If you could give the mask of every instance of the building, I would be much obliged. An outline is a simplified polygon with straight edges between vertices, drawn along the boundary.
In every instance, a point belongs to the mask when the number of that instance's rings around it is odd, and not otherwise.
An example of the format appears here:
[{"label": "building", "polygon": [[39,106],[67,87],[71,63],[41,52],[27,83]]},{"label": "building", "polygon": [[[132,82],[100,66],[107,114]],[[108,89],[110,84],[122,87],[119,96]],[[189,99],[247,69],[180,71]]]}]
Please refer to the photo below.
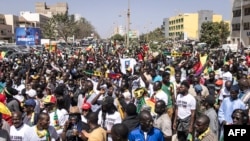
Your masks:
[{"label": "building", "polygon": [[[3,16],[5,16],[5,21],[7,25],[11,25],[12,27],[12,35],[15,35],[15,31],[16,27],[19,27],[19,17],[15,15],[7,14]],[[15,36],[12,36],[12,38],[11,42],[15,42]]]},{"label": "building", "polygon": [[231,24],[232,22],[231,33],[231,42],[234,44],[240,44],[240,41],[244,47],[245,45],[245,47],[250,45],[250,0],[234,0],[232,7],[232,17]]},{"label": "building", "polygon": [[189,13],[179,14],[176,16],[171,17],[167,18],[164,19],[162,27],[163,31],[164,34],[166,38],[179,39],[183,39],[185,40],[190,39],[195,40],[199,40],[201,27],[202,23],[210,21],[214,22],[218,22],[222,21],[222,16],[220,15],[214,14],[213,11],[207,10],[201,10],[196,13]]},{"label": "building", "polygon": [[20,13],[19,22],[19,26],[22,27],[40,27],[40,28],[44,27],[44,26],[47,22],[49,19],[49,18],[41,14],[37,13],[33,13],[29,11],[21,11]]},{"label": "building", "polygon": [[6,22],[6,19],[4,14],[0,14],[0,41],[3,41],[7,43],[12,41],[13,40],[13,36],[12,25],[8,25]]},{"label": "building", "polygon": [[121,25],[119,26],[114,27],[113,34],[113,35],[118,34],[122,35],[123,37],[125,34],[125,27]]},{"label": "building", "polygon": [[39,13],[51,18],[53,15],[60,14],[68,13],[68,4],[64,2],[59,2],[54,5],[48,5],[44,2],[36,2],[35,5],[35,12],[38,13]]}]

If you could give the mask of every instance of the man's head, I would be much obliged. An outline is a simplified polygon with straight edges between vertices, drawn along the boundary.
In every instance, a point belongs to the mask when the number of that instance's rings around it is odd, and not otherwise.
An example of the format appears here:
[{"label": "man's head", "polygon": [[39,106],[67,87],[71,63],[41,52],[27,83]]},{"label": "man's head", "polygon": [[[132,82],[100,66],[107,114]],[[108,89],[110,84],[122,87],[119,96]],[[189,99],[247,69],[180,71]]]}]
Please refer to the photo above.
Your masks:
[{"label": "man's head", "polygon": [[48,113],[45,113],[43,112],[39,114],[38,119],[37,126],[42,129],[48,129],[50,122],[50,117]]},{"label": "man's head", "polygon": [[203,133],[208,129],[210,121],[209,117],[206,115],[200,115],[202,116],[198,117],[195,123],[196,132],[199,134],[202,134]]},{"label": "man's head", "polygon": [[127,141],[128,139],[129,130],[127,126],[121,123],[117,124],[116,124],[112,126],[111,132],[111,136],[113,141]]},{"label": "man's head", "polygon": [[93,112],[89,113],[89,114],[87,118],[87,122],[89,125],[94,124],[92,125],[97,125],[98,123],[98,114],[94,112]]},{"label": "man's head", "polygon": [[232,86],[230,90],[230,96],[232,100],[236,100],[238,98],[239,88],[238,86]]},{"label": "man's head", "polygon": [[166,110],[166,103],[162,100],[160,100],[156,102],[155,105],[155,113],[159,114],[157,115],[162,115]]},{"label": "man's head", "polygon": [[225,86],[228,91],[231,89],[232,85],[232,81],[228,80],[225,82]]},{"label": "man's head", "polygon": [[156,91],[160,90],[162,86],[162,83],[159,81],[158,81],[154,83],[153,86],[153,90]]},{"label": "man's head", "polygon": [[179,71],[175,72],[175,78],[176,82],[180,82],[181,80],[181,73],[182,72]]},{"label": "man's head", "polygon": [[137,110],[136,112],[137,108],[136,105],[133,103],[129,103],[126,107],[125,113],[126,111],[127,116],[136,116],[137,114]]},{"label": "man's head", "polygon": [[247,125],[247,124],[249,120],[249,118],[247,112],[241,109],[235,109],[233,112],[231,118],[232,116],[233,124],[236,125]]},{"label": "man's head", "polygon": [[12,115],[12,121],[15,128],[19,128],[23,123],[22,118],[22,113],[20,112],[13,112]]},{"label": "man's head", "polygon": [[214,80],[215,78],[215,73],[216,72],[213,71],[209,72],[209,78],[210,80]]},{"label": "man's head", "polygon": [[244,91],[245,90],[249,88],[249,84],[247,79],[243,78],[239,80],[239,86],[240,90]]},{"label": "man's head", "polygon": [[30,113],[34,112],[34,111],[36,104],[35,100],[33,99],[27,99],[24,103],[24,111],[28,113]]},{"label": "man's head", "polygon": [[185,81],[185,80],[181,82],[180,91],[180,93],[184,95],[185,93],[186,95],[188,91],[190,86],[188,81]]},{"label": "man's head", "polygon": [[162,73],[162,77],[163,81],[162,79],[163,83],[167,84],[168,82],[169,84],[170,78],[170,73],[166,72],[164,72]]},{"label": "man's head", "polygon": [[153,125],[153,119],[149,111],[145,110],[144,110],[140,112],[139,117],[139,121],[141,126],[141,130],[145,131],[143,132],[148,132],[152,129]]}]

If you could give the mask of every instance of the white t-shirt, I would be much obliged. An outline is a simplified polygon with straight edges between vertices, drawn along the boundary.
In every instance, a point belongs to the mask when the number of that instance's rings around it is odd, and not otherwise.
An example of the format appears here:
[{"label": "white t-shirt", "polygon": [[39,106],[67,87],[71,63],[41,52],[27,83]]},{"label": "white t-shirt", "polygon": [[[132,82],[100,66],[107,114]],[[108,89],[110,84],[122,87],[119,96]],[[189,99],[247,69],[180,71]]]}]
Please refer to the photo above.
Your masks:
[{"label": "white t-shirt", "polygon": [[[119,123],[123,122],[122,121],[121,117],[119,112],[116,111],[114,114],[110,114],[106,113],[106,119],[104,125],[108,131],[110,131],[113,125]],[[102,126],[103,128],[103,124],[102,111],[100,111],[98,115],[98,124]],[[108,141],[112,141],[112,139],[110,134],[108,134]]]},{"label": "white t-shirt", "polygon": [[188,94],[184,96],[182,94],[178,94],[177,97],[176,103],[178,108],[178,112],[177,114],[179,118],[183,119],[191,115],[191,110],[195,110],[196,108],[196,101],[194,97],[190,94]]},{"label": "white t-shirt", "polygon": [[24,141],[24,136],[25,132],[29,131],[31,127],[26,124],[23,124],[21,127],[17,128],[15,128],[13,124],[10,128],[10,140],[13,141]]},{"label": "white t-shirt", "polygon": [[[65,123],[68,119],[68,116],[66,110],[61,110],[57,109],[58,122],[61,127],[63,127]],[[55,112],[51,112],[53,113],[49,113],[50,119],[50,126],[55,126],[54,123],[54,118]],[[60,129],[56,131],[58,132],[56,133],[61,134],[62,133],[62,129]]]},{"label": "white t-shirt", "polygon": [[[46,136],[45,136],[41,138],[40,139],[36,132],[36,126],[32,126],[34,127],[28,128],[30,129],[26,131],[28,132],[25,132],[24,136],[23,141],[47,141],[46,138]],[[50,126],[49,126],[48,130],[50,134],[51,140],[52,141],[54,141],[58,139],[59,137],[59,136],[56,131],[54,127]]]},{"label": "white t-shirt", "polygon": [[166,93],[162,90],[160,90],[156,92],[155,99],[156,101],[163,100],[167,106],[168,102],[168,97]]}]

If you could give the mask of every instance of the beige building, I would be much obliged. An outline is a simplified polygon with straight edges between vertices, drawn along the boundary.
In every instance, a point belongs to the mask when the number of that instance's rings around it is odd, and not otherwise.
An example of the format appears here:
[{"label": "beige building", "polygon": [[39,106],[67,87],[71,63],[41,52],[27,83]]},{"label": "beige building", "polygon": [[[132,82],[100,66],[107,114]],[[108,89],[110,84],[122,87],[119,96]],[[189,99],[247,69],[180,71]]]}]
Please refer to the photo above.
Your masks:
[{"label": "beige building", "polygon": [[240,39],[242,44],[244,47],[250,46],[250,0],[235,0],[233,1],[232,12],[232,19],[231,24],[232,22],[231,33],[231,42],[234,44],[240,44]]},{"label": "beige building", "polygon": [[48,17],[52,17],[52,15],[59,14],[63,14],[67,12],[68,12],[68,4],[63,2],[59,2],[53,5],[48,5],[44,2],[36,2],[35,5],[35,12],[38,13],[42,14]]},{"label": "beige building", "polygon": [[[5,16],[5,21],[7,25],[11,25],[12,29],[12,34],[15,35],[15,31],[16,27],[19,27],[19,17],[15,15],[7,14],[3,16]],[[12,41],[15,41],[15,36],[12,36]]]},{"label": "beige building", "polygon": [[19,22],[19,26],[22,27],[38,27],[42,28],[46,23],[49,19],[49,18],[41,14],[37,13],[33,13],[29,11],[21,11],[20,13]]},{"label": "beige building", "polygon": [[199,40],[201,27],[202,23],[210,21],[211,22],[221,22],[222,20],[222,15],[212,13],[214,12],[210,10],[201,10],[196,13],[187,13],[179,14],[176,16],[174,16],[167,18],[164,19],[162,27],[164,31],[165,37],[168,38],[176,39],[177,38],[185,40],[189,39],[194,40]]},{"label": "beige building", "polygon": [[2,14],[0,14],[0,41],[3,41],[7,43],[12,41],[14,33],[13,35],[12,26],[13,25],[9,25],[6,23],[6,19],[4,15]]}]

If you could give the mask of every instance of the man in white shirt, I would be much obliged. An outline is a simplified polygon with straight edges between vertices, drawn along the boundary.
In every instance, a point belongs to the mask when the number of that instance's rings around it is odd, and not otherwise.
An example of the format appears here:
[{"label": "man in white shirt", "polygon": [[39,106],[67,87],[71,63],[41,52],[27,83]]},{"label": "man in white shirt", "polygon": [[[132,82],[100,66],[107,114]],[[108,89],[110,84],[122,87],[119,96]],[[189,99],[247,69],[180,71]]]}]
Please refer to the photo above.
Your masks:
[{"label": "man in white shirt", "polygon": [[23,141],[58,141],[60,140],[59,136],[56,131],[54,127],[53,126],[49,126],[50,118],[48,114],[49,113],[40,113],[39,118],[38,116],[38,121],[37,125],[36,125],[32,127],[24,133],[24,136]]},{"label": "man in white shirt", "polygon": [[25,132],[28,132],[29,131],[31,127],[26,124],[23,123],[22,118],[22,113],[20,112],[13,112],[12,115],[12,120],[13,124],[10,128],[10,140],[13,141],[20,140],[24,140],[24,136]]},{"label": "man in white shirt", "polygon": [[155,91],[154,97],[153,97],[155,101],[162,100],[164,101],[167,106],[168,102],[168,97],[166,93],[161,89],[162,87],[162,82],[158,81],[156,82],[155,82],[153,86],[153,90]]},{"label": "man in white shirt", "polygon": [[189,81],[184,81],[181,83],[180,90],[179,94],[177,95],[176,106],[177,104],[176,109],[173,127],[177,132],[177,136],[178,140],[186,140],[189,133],[193,134],[193,130],[195,115],[196,106],[196,102],[195,97],[188,93],[188,90],[190,86],[188,82]]}]

